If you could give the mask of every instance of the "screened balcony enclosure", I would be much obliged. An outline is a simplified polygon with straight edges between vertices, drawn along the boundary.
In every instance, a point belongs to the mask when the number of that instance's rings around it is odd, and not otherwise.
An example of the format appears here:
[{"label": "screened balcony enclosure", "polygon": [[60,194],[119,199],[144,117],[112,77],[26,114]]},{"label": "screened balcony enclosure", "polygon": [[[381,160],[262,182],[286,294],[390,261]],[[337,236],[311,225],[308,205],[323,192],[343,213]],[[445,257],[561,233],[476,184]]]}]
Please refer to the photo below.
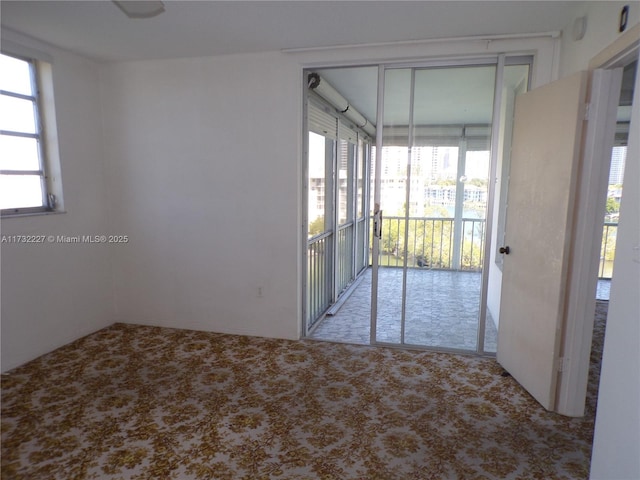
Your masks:
[{"label": "screened balcony enclosure", "polygon": [[[509,65],[496,57],[471,64],[399,67],[336,68],[310,72],[307,102],[307,228],[305,307],[305,331],[308,336],[321,329],[320,321],[339,312],[355,312],[346,322],[355,325],[357,317],[368,318],[370,343],[495,352],[495,326],[486,305],[487,213],[496,87],[511,92],[527,90],[531,58],[512,59]],[[358,314],[343,303],[358,303]],[[331,81],[341,86],[336,90]]]},{"label": "screened balcony enclosure", "polygon": [[[516,96],[528,90],[532,57],[502,57],[465,64],[332,68],[310,71],[306,105],[306,196],[307,234],[303,296],[305,337],[351,343],[387,345],[483,353],[497,352],[497,320],[491,311],[499,313],[499,281],[490,280],[490,275],[501,277],[501,257],[497,252],[505,233],[505,202],[510,160],[510,125]],[[609,221],[604,227],[600,278],[610,277],[617,225]],[[493,180],[496,199],[489,200]]]}]

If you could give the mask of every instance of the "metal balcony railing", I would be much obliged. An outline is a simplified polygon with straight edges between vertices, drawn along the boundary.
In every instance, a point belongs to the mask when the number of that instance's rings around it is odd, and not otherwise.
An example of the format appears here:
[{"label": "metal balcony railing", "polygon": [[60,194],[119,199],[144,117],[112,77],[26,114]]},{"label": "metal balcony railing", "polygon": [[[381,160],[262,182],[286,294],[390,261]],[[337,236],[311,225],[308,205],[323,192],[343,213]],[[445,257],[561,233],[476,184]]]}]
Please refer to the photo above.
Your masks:
[{"label": "metal balcony railing", "polygon": [[[482,269],[485,233],[485,219],[462,218],[458,224],[454,218],[428,217],[412,217],[407,220],[403,217],[384,217],[382,228],[382,236],[380,245],[379,260],[379,266],[403,266],[404,255],[407,254],[407,266],[411,268],[425,268],[476,271]],[[408,236],[406,231],[408,227]]]},{"label": "metal balcony railing", "polygon": [[[404,254],[407,253],[407,267],[412,268],[425,268],[459,270],[480,270],[483,262],[485,223],[484,219],[476,219],[462,218],[458,246],[455,241],[455,218],[415,217],[407,220],[403,217],[384,217],[379,258],[379,266],[403,266]],[[598,278],[603,279],[610,279],[612,274],[618,223],[604,222]],[[405,244],[405,228],[409,229]]]},{"label": "metal balcony railing", "polygon": [[603,228],[603,233],[601,249],[600,262],[598,276],[601,279],[611,279],[613,270],[613,264],[615,256],[615,249],[618,223],[610,222],[605,222]]},{"label": "metal balcony railing", "polygon": [[[378,265],[382,267],[403,267],[406,252],[408,267],[452,270],[477,271],[482,269],[485,237],[485,219],[462,218],[457,225],[454,218],[423,217],[406,219],[402,217],[384,217]],[[365,249],[361,247],[367,236],[363,234],[366,221],[364,217],[357,222],[359,234],[355,236],[357,245],[353,244],[353,223],[343,225],[338,229],[336,238],[330,231],[309,239],[307,254],[307,314],[310,325],[323,314],[333,301],[335,286],[338,296],[350,283],[356,274],[368,265],[364,254]],[[604,226],[598,275],[600,279],[610,279],[613,267],[617,229],[617,223],[606,222]],[[334,241],[338,241],[336,262],[334,263],[332,251]],[[331,272],[334,267],[338,270],[334,280]]]},{"label": "metal balcony railing", "polygon": [[313,236],[307,240],[307,292],[306,297],[307,325],[312,326],[331,305],[344,292],[360,273],[368,267],[367,246],[367,218],[363,216],[354,221],[348,222],[338,227],[335,234],[330,231]]},{"label": "metal balcony railing", "polygon": [[308,241],[307,254],[307,294],[306,298],[307,304],[307,313],[309,325],[316,321],[330,305],[332,300],[331,295],[332,278],[331,277],[332,253],[332,246],[333,236],[331,232],[316,236]]}]

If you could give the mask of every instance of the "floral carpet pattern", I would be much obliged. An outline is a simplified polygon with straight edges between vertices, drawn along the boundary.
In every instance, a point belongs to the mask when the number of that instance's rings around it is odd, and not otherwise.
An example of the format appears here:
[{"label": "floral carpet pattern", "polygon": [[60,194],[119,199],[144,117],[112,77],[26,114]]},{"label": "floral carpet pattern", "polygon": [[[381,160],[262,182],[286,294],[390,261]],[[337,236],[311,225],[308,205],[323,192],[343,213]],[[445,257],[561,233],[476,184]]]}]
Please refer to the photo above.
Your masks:
[{"label": "floral carpet pattern", "polygon": [[[2,479],[353,479],[582,479],[588,477],[599,363],[597,347],[594,351],[586,417],[568,418],[544,411],[492,358],[304,341],[290,341],[121,324],[112,325],[2,375]],[[602,320],[594,338],[595,343],[602,342]],[[606,317],[606,303],[599,303],[599,316]]]}]

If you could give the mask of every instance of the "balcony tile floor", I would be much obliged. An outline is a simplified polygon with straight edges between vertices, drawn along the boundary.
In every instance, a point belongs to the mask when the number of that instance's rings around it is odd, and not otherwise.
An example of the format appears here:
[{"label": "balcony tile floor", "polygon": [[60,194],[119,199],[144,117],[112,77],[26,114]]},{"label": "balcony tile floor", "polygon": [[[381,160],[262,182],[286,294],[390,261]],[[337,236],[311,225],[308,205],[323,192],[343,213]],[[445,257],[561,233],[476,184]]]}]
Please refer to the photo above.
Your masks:
[{"label": "balcony tile floor", "polygon": [[[407,273],[407,293],[405,332],[405,344],[441,348],[448,348],[475,351],[477,343],[477,324],[481,277],[481,273],[418,269],[410,269]],[[308,337],[313,339],[366,345],[370,343],[371,269],[367,269],[359,284],[335,315],[327,315]],[[377,334],[378,341],[399,344],[401,336],[400,327],[402,272],[401,268],[381,268],[379,274],[379,292]],[[497,331],[492,318],[487,311],[485,339],[485,352],[495,352],[497,347]],[[599,280],[597,298],[608,299],[610,280]]]},{"label": "balcony tile floor", "polygon": [[[410,269],[407,273],[407,292],[405,334],[405,344],[475,351],[477,342],[477,322],[481,277],[481,273],[418,269]],[[364,274],[361,282],[335,315],[326,317],[311,334],[309,338],[360,344],[370,344],[371,269]],[[402,280],[402,268],[381,268],[379,274],[379,292],[377,334],[378,341],[399,344],[401,339],[400,323]],[[495,352],[497,343],[497,331],[489,314],[485,338],[485,351]]]}]

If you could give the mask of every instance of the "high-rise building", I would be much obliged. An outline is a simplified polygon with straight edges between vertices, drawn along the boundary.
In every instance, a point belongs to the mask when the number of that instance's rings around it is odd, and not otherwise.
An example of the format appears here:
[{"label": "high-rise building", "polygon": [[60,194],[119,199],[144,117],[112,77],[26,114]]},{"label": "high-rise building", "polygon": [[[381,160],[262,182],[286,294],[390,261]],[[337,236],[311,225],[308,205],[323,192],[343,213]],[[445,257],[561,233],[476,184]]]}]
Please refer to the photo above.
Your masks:
[{"label": "high-rise building", "polygon": [[624,173],[627,149],[627,146],[615,146],[612,150],[611,164],[610,171],[609,181],[609,185],[621,185],[623,182]]}]

